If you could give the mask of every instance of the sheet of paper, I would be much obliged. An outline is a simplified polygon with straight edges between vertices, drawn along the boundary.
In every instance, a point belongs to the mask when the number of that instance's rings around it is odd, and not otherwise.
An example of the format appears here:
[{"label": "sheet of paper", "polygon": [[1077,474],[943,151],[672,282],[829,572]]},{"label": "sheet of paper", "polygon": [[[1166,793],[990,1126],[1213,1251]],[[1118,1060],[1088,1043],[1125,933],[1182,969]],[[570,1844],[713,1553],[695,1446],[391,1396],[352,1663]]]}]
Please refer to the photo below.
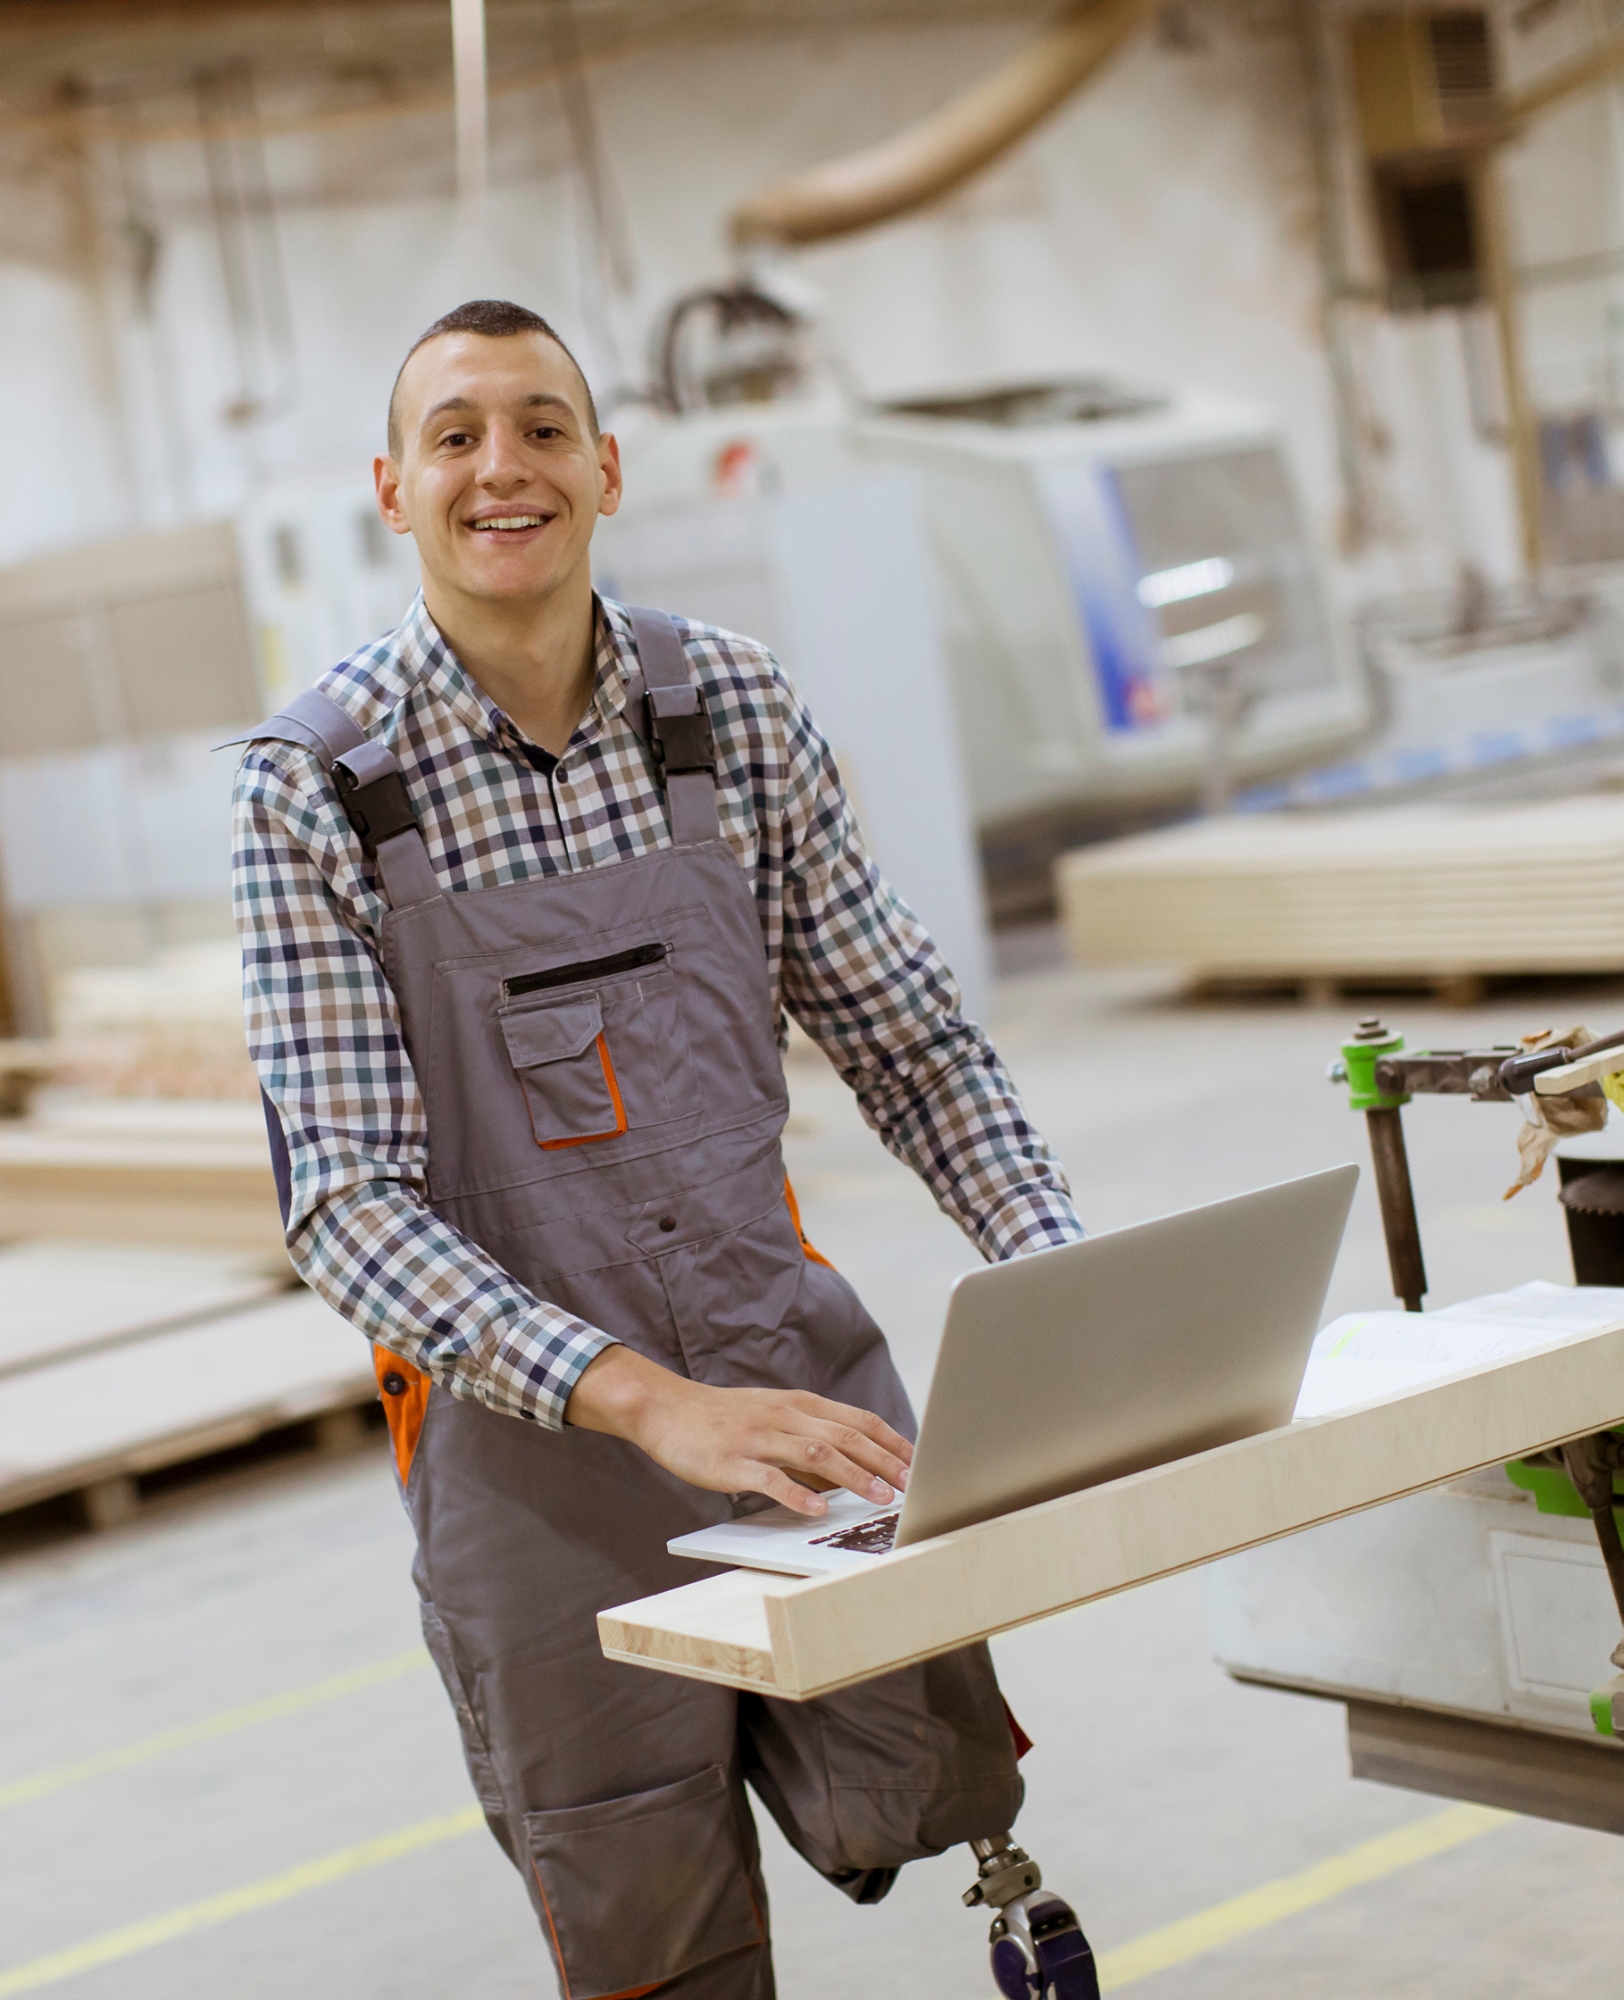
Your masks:
[{"label": "sheet of paper", "polygon": [[1420,1315],[1393,1311],[1346,1315],[1328,1324],[1316,1338],[1294,1414],[1298,1420],[1420,1387],[1430,1381],[1569,1340],[1624,1321],[1624,1288],[1570,1287],[1535,1281],[1514,1289]]},{"label": "sheet of paper", "polygon": [[1624,1318],[1624,1288],[1572,1286],[1536,1280],[1508,1291],[1457,1304],[1420,1317],[1443,1321],[1511,1323],[1527,1326],[1562,1327],[1575,1332],[1593,1331]]}]

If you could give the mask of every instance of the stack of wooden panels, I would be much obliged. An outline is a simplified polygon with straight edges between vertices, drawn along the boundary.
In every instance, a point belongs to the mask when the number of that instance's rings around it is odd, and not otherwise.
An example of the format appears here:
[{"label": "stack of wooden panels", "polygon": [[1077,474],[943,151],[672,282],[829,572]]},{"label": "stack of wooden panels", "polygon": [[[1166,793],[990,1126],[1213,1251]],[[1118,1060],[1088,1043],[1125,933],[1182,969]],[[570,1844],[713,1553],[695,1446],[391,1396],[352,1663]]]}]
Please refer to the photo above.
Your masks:
[{"label": "stack of wooden panels", "polygon": [[1084,965],[1162,964],[1202,978],[1437,976],[1624,970],[1624,797],[1597,794],[1564,800],[1498,805],[1438,803],[1324,815],[1244,815],[1205,821],[1069,853],[1056,864],[1058,898],[1071,954]]},{"label": "stack of wooden panels", "polygon": [[312,1419],[344,1419],[376,1396],[369,1346],[316,1297],[253,1260],[73,1243],[33,1243],[0,1251],[0,1513],[67,1492],[82,1492],[92,1521],[108,1522],[131,1510],[139,1475],[250,1440],[268,1431]]},{"label": "stack of wooden panels", "polygon": [[72,1237],[233,1250],[284,1260],[283,1234],[262,1115],[255,1104],[183,1105],[127,1100],[36,1118],[0,1120],[0,1240]]}]

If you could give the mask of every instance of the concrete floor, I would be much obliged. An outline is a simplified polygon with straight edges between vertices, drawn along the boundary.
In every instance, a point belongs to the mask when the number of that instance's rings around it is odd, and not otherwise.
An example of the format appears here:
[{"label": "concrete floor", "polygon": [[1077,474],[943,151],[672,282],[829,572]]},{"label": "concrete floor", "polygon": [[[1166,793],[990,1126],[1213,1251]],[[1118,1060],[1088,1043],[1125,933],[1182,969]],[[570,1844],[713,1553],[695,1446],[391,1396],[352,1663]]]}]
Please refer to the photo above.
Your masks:
[{"label": "concrete floor", "polygon": [[[130,1528],[102,1536],[11,1537],[0,1580],[0,1996],[47,1983],[16,1969],[368,1841],[465,1809],[470,1799],[448,1708],[430,1671],[386,1666],[418,1643],[405,1526],[380,1449],[347,1460],[254,1472],[159,1503]],[[1000,1639],[994,1646],[1010,1700],[1035,1740],[1022,1836],[1107,1949],[1437,1811],[1439,1802],[1349,1780],[1338,1708],[1232,1685],[1208,1659],[1199,1577],[1183,1577]],[[1362,1154],[1363,1131],[1322,1075],[1354,1012],[1282,1006],[1181,1007],[1154,983],[1034,970],[1001,987],[998,1038],[1036,1116],[1069,1164],[1085,1217],[1105,1227]],[[1143,2000],[1507,2000],[1617,1989],[1624,1923],[1613,1910],[1624,1852],[1610,1837],[1522,1820],[1141,1981]],[[310,2000],[513,2000],[554,1990],[520,1887],[488,1838],[473,1832],[49,1981],[72,2000],[270,2000],[295,1990]],[[793,1064],[792,1170],[811,1237],[852,1277],[890,1333],[912,1390],[923,1393],[947,1287],[973,1254],[862,1126],[839,1084],[815,1057]],[[883,1907],[854,1910],[792,1857],[766,1828],[782,1994],[795,2000],[864,1993],[900,2000],[988,2000],[981,1919],[957,1907],[970,1870],[962,1853],[911,1868]],[[1501,1204],[1514,1164],[1514,1111],[1432,1100],[1406,1114],[1435,1304],[1566,1269],[1562,1227],[1548,1186]],[[1485,1039],[1580,1019],[1600,1031],[1624,1016],[1624,987],[1511,996],[1463,1015],[1401,1001],[1389,1011],[1415,1044]],[[11,1802],[19,1781],[381,1662],[372,1684]],[[1328,1309],[1384,1303],[1388,1291],[1374,1201],[1362,1188]]]}]

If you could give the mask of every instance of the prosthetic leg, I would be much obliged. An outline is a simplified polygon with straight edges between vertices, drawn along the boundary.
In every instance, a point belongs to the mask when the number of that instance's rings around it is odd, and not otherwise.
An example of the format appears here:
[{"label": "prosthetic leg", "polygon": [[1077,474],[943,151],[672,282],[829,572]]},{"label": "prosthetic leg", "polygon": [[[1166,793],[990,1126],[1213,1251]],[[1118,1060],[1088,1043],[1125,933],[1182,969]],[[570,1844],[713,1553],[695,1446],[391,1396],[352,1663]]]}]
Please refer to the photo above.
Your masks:
[{"label": "prosthetic leg", "polygon": [[992,1972],[999,1992],[1007,2000],[1101,2000],[1093,1952],[1070,1905],[1044,1890],[1039,1867],[1005,1834],[968,1843],[979,1864],[977,1880],[962,1896],[967,1907],[983,1906],[996,1911],[990,1930]]}]

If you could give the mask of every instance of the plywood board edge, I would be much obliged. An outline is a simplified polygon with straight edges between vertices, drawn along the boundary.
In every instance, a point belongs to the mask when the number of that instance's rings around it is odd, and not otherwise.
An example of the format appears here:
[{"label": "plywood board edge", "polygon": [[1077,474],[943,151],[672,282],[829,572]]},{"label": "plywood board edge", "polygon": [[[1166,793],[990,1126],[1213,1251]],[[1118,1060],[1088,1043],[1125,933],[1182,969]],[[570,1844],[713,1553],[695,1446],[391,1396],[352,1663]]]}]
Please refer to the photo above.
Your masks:
[{"label": "plywood board edge", "polygon": [[[1359,1511],[1621,1420],[1624,1392],[1624,1326],[1413,1392],[1250,1438],[893,1553],[864,1572],[748,1585],[765,1615],[780,1696],[803,1700],[1172,1573]],[[620,1611],[643,1614],[630,1622],[689,1628],[670,1644],[690,1664],[709,1637],[694,1630],[698,1584]],[[1309,1480],[1321,1488],[1315,1504],[1286,1504],[1285,1494]]]}]

